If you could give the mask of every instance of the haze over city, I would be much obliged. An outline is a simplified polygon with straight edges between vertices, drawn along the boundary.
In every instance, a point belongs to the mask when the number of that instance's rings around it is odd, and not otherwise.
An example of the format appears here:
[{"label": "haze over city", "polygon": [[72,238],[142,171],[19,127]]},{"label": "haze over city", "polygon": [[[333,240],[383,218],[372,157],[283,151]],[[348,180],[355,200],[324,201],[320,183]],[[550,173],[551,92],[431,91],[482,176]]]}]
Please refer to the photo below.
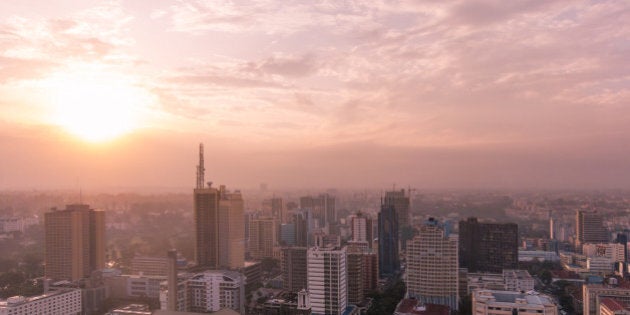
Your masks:
[{"label": "haze over city", "polygon": [[236,188],[250,188],[266,182],[271,188],[372,188],[410,185],[419,188],[504,188],[601,189],[630,187],[630,107],[630,9],[626,1],[264,1],[54,1],[2,1],[0,9],[0,189],[85,189],[158,187],[189,190],[193,186],[198,143],[206,144],[206,178]]}]

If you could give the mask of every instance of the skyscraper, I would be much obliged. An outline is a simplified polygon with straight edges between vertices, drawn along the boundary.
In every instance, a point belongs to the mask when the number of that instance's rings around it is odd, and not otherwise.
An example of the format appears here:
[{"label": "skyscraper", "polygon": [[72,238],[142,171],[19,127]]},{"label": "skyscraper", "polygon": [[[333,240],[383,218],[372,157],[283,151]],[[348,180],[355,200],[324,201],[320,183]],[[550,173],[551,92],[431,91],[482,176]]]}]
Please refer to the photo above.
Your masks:
[{"label": "skyscraper", "polygon": [[378,248],[379,270],[379,277],[385,277],[390,276],[396,273],[400,270],[400,265],[398,249],[399,231],[398,218],[393,204],[382,203],[381,210],[378,215]]},{"label": "skyscraper", "polygon": [[603,217],[600,213],[583,211],[579,209],[576,213],[576,247],[580,248],[583,243],[607,243],[609,240],[607,231],[603,224]]},{"label": "skyscraper", "polygon": [[220,187],[219,216],[219,267],[224,268],[235,269],[242,268],[244,264],[245,248],[244,227],[244,223],[242,219],[244,214],[244,202],[240,191],[228,192],[223,185]]},{"label": "skyscraper", "polygon": [[459,247],[459,255],[460,267],[467,268],[469,272],[488,272],[501,273],[503,269],[518,269],[518,225],[514,223],[482,223],[478,222],[477,218],[471,217],[464,221],[459,221],[459,234],[460,238]]},{"label": "skyscraper", "polygon": [[89,205],[81,204],[68,205],[63,211],[52,207],[50,212],[45,213],[45,271],[46,277],[56,280],[68,280],[73,281],[89,277],[93,271],[105,268],[105,211],[97,211],[89,208]]},{"label": "skyscraper", "polygon": [[205,185],[205,174],[203,144],[199,146],[199,164],[197,168],[197,186],[194,191],[195,251],[195,260],[198,266],[215,269],[224,268],[241,268],[244,261],[245,241],[244,220],[243,222],[244,203],[240,191],[231,192],[221,185],[219,190],[213,187],[211,182]]},{"label": "skyscraper", "polygon": [[407,293],[410,297],[414,297],[424,303],[447,305],[454,310],[458,309],[458,243],[456,235],[449,235],[447,230],[432,217],[421,227],[418,235],[407,242],[407,264],[406,275]]},{"label": "skyscraper", "polygon": [[328,225],[333,225],[337,223],[337,214],[335,206],[335,197],[328,194],[321,194],[315,197],[311,196],[305,196],[300,198],[300,208],[310,210],[313,219],[317,220],[318,227],[322,228]]},{"label": "skyscraper", "polygon": [[311,308],[312,314],[342,314],[347,305],[346,259],[346,253],[344,249],[314,247],[308,250],[307,257],[307,284],[310,297]]},{"label": "skyscraper", "polygon": [[399,227],[403,227],[411,225],[410,208],[410,200],[409,196],[405,194],[405,190],[401,189],[400,191],[390,191],[386,192],[384,202],[387,205],[392,205],[397,213]]}]

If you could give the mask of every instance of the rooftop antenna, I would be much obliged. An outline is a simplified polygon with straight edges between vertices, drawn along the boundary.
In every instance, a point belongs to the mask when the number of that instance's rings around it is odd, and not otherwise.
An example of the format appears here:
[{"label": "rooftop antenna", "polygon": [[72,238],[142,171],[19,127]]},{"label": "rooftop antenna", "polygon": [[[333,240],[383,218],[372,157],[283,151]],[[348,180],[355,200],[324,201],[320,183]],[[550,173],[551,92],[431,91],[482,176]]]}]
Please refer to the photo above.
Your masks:
[{"label": "rooftop antenna", "polygon": [[205,168],[204,165],[204,152],[203,143],[200,143],[199,148],[199,164],[197,165],[197,169],[196,188],[199,189],[203,189],[204,187]]}]

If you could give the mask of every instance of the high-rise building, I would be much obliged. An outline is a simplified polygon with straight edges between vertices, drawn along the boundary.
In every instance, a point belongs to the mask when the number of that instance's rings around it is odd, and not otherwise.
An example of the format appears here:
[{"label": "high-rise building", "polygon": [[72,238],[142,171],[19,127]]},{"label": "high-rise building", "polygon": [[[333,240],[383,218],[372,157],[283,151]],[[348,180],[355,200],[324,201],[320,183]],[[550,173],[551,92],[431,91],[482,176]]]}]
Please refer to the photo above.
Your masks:
[{"label": "high-rise building", "polygon": [[285,223],[280,225],[280,236],[279,241],[282,246],[292,246],[296,245],[295,228],[295,224],[293,223]]},{"label": "high-rise building", "polygon": [[195,260],[198,266],[215,269],[224,268],[236,269],[243,267],[245,251],[245,223],[243,219],[244,213],[244,202],[240,191],[230,192],[223,185],[218,189],[212,187],[211,181],[206,185],[204,181],[204,170],[203,145],[201,144],[199,150],[199,164],[197,168],[197,186],[194,190],[195,251]]},{"label": "high-rise building", "polygon": [[458,245],[457,235],[449,235],[447,229],[431,217],[420,229],[419,234],[407,242],[407,259],[406,280],[408,296],[417,298],[420,302],[446,305],[453,310],[458,310]]},{"label": "high-rise building", "polygon": [[284,247],[282,250],[282,257],[281,266],[283,281],[283,289],[289,291],[296,293],[303,289],[307,288],[307,247]]},{"label": "high-rise building", "polygon": [[352,241],[357,242],[368,242],[370,249],[373,239],[372,231],[373,231],[372,223],[372,219],[368,215],[361,212],[359,212],[351,217],[351,222]]},{"label": "high-rise building", "polygon": [[400,191],[389,191],[385,193],[384,204],[393,206],[397,214],[399,227],[411,226],[410,207],[410,200],[409,196],[405,194],[405,190],[401,189]]},{"label": "high-rise building", "polygon": [[309,227],[310,217],[310,213],[307,209],[302,211],[296,211],[293,215],[293,220],[295,231],[294,233],[295,237],[295,245],[298,246],[306,247],[310,245],[309,238],[310,240],[309,233],[310,229]]},{"label": "high-rise building", "polygon": [[286,216],[283,200],[282,198],[278,197],[273,197],[271,200],[271,215],[278,220],[279,223],[284,223],[288,222],[288,218]]},{"label": "high-rise building", "polygon": [[583,211],[579,209],[576,213],[576,247],[580,247],[583,243],[608,243],[608,233],[603,224],[603,217],[600,213]]},{"label": "high-rise building", "polygon": [[378,248],[379,270],[379,276],[382,277],[392,276],[400,270],[400,263],[398,250],[399,230],[398,219],[394,205],[383,203],[381,206],[381,210],[378,215]]},{"label": "high-rise building", "polygon": [[105,212],[90,209],[89,205],[81,204],[68,205],[62,211],[52,207],[50,212],[45,213],[45,271],[46,277],[57,280],[67,280],[74,281],[89,277],[93,271],[105,268]]},{"label": "high-rise building", "polygon": [[250,255],[253,259],[260,260],[264,258],[273,258],[273,249],[277,244],[277,238],[276,221],[272,218],[259,218],[250,220],[250,228],[249,251]]},{"label": "high-rise building", "polygon": [[307,257],[307,283],[312,314],[342,314],[347,305],[346,258],[346,254],[345,249],[312,247],[308,250]]},{"label": "high-rise building", "polygon": [[[357,304],[362,302],[367,297],[370,292],[374,291],[377,287],[378,277],[377,258],[375,253],[369,248],[349,244],[346,248],[347,258],[347,276],[348,304]],[[357,244],[364,244],[361,242]]]},{"label": "high-rise building", "polygon": [[322,194],[316,197],[310,196],[305,196],[300,198],[300,209],[309,209],[311,214],[314,220],[315,219],[317,223],[317,227],[322,228],[328,225],[333,225],[337,223],[337,214],[335,206],[335,197],[328,194]]},{"label": "high-rise building", "polygon": [[240,191],[228,192],[223,185],[220,189],[219,214],[219,268],[237,269],[243,267],[245,252],[244,223],[242,219],[244,212],[244,202]]},{"label": "high-rise building", "polygon": [[459,222],[459,263],[461,268],[467,268],[469,272],[488,272],[501,273],[503,269],[518,269],[518,225],[514,223],[484,223],[478,222],[477,218],[472,217]]}]

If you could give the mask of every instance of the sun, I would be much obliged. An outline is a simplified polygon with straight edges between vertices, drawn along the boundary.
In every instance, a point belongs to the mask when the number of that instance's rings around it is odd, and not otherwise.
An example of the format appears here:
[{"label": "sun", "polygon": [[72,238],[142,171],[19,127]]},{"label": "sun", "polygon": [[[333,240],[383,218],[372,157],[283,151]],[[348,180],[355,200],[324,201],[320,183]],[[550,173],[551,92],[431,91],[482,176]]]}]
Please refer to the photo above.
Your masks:
[{"label": "sun", "polygon": [[124,76],[108,73],[96,72],[94,73],[75,73],[61,74],[51,77],[49,81],[51,90],[53,110],[51,119],[53,124],[60,126],[68,132],[87,141],[94,142],[101,142],[108,141],[129,133],[139,128],[142,122],[142,113],[149,101],[148,93]]}]

